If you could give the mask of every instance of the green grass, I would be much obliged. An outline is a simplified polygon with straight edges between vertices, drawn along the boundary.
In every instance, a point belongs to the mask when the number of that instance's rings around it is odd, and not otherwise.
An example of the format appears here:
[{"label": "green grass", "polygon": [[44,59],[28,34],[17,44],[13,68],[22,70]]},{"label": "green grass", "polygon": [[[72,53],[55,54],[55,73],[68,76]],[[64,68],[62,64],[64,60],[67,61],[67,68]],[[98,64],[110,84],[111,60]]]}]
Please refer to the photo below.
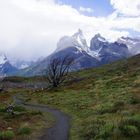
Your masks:
[{"label": "green grass", "polygon": [[[140,134],[139,119],[140,121],[140,62],[140,57],[139,55],[130,59],[106,65],[100,68],[83,70],[81,71],[72,73],[72,77],[74,77],[74,80],[68,81],[65,85],[53,90],[39,92],[27,94],[28,99],[30,95],[31,103],[36,101],[40,103],[46,104],[52,107],[60,109],[68,114],[72,117],[71,126],[70,139],[73,140],[93,140],[91,139],[102,140],[100,139],[107,140],[139,140]],[[129,134],[134,137],[129,138]]]},{"label": "green grass", "polygon": [[8,131],[4,131],[0,132],[0,139],[3,140],[12,140],[15,136],[14,132],[10,130],[6,130]]},{"label": "green grass", "polygon": [[24,125],[20,127],[18,131],[18,134],[21,135],[30,135],[32,131],[30,127],[28,125]]}]

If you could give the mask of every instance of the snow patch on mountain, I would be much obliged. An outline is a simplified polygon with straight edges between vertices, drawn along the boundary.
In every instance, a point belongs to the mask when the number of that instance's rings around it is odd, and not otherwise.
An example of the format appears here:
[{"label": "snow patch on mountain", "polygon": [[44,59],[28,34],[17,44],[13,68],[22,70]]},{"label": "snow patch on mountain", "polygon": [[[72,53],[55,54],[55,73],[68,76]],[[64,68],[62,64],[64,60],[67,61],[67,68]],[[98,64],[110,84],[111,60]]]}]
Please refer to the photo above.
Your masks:
[{"label": "snow patch on mountain", "polygon": [[6,56],[6,55],[1,53],[0,56],[0,66],[1,66],[7,62],[8,60]]},{"label": "snow patch on mountain", "polygon": [[89,49],[85,38],[83,35],[82,31],[79,29],[78,32],[71,36],[65,36],[60,39],[60,40],[57,44],[57,48],[55,52],[58,52],[69,47],[75,47],[81,52],[86,51],[84,52],[88,52]]},{"label": "snow patch on mountain", "polygon": [[140,54],[140,38],[134,38],[126,37],[122,37],[118,39],[118,42],[121,43],[126,44],[130,52],[134,55],[138,54],[139,52]]},{"label": "snow patch on mountain", "polygon": [[100,49],[92,51],[91,49],[88,54],[93,57],[100,61],[101,60],[100,56],[100,52],[102,48],[100,48]]},{"label": "snow patch on mountain", "polygon": [[75,45],[76,46],[82,51],[84,51],[88,52],[88,46],[85,38],[83,34],[82,30],[79,29],[77,33],[76,33],[71,37],[73,38],[75,42],[74,41]]}]

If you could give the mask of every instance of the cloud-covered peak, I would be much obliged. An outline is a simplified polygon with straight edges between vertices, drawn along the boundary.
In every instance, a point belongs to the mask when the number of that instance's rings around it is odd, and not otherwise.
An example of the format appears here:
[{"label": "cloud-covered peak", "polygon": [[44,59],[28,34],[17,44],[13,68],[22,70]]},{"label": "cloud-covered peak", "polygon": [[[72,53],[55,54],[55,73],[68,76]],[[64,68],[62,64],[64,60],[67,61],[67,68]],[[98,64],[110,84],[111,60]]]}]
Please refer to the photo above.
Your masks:
[{"label": "cloud-covered peak", "polygon": [[56,52],[60,51],[69,47],[74,47],[81,51],[87,51],[88,49],[87,43],[85,38],[81,29],[79,29],[78,32],[75,33],[71,36],[65,36],[61,38],[57,44],[57,47]]},{"label": "cloud-covered peak", "polygon": [[85,38],[83,34],[83,31],[80,29],[78,29],[78,30],[72,37],[76,39],[81,38],[85,39],[83,38]]}]

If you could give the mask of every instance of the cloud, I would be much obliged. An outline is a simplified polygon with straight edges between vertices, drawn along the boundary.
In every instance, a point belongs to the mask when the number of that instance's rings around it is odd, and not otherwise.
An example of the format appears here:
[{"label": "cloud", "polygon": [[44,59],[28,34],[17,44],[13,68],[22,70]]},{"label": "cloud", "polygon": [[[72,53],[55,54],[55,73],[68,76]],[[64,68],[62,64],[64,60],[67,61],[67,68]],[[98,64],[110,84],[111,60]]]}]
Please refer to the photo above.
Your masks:
[{"label": "cloud", "polygon": [[[22,59],[29,59],[34,60],[42,56],[47,56],[56,49],[56,45],[58,41],[62,36],[67,35],[71,35],[75,32],[80,28],[83,30],[88,42],[94,34],[99,33],[106,37],[110,40],[114,40],[121,36],[125,36],[129,35],[129,32],[125,30],[129,29],[140,32],[140,17],[136,13],[137,17],[118,17],[118,13],[116,11],[107,17],[89,17],[82,14],[79,10],[74,8],[69,5],[65,5],[60,3],[58,3],[54,0],[4,0],[6,1],[0,0],[0,15],[1,19],[0,26],[0,51],[5,51],[11,58]],[[116,4],[112,0],[112,5]]]},{"label": "cloud", "polygon": [[89,8],[85,8],[80,6],[79,11],[83,12],[92,13],[93,13],[93,9]]},{"label": "cloud", "polygon": [[132,0],[134,1],[130,0],[111,0],[111,3],[116,10],[120,13],[126,16],[140,16],[140,0]]}]

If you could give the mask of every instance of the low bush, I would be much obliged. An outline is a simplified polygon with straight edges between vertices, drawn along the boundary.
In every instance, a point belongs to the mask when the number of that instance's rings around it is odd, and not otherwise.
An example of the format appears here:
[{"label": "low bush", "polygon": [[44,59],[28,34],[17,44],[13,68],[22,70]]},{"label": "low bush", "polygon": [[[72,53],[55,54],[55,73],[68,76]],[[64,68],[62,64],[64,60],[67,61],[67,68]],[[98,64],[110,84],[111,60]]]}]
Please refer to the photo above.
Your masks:
[{"label": "low bush", "polygon": [[135,115],[127,117],[126,117],[120,121],[120,127],[124,126],[125,125],[131,125],[136,126],[140,131],[140,115]]},{"label": "low bush", "polygon": [[44,114],[40,111],[31,111],[31,115],[42,115]]},{"label": "low bush", "polygon": [[113,105],[114,109],[117,110],[118,110],[124,106],[124,101],[116,101]]},{"label": "low bush", "polygon": [[140,103],[140,99],[134,96],[132,96],[129,102],[131,104],[136,104]]},{"label": "low bush", "polygon": [[124,134],[122,135],[129,136],[137,136],[135,135],[139,134],[138,128],[136,126],[130,125],[125,125],[120,128],[122,133]]},{"label": "low bush", "polygon": [[18,131],[18,134],[21,135],[30,135],[31,133],[31,128],[30,128],[26,125],[22,126],[21,126]]},{"label": "low bush", "polygon": [[12,140],[15,136],[14,132],[10,130],[5,131],[1,132],[0,133],[0,139],[3,140]]},{"label": "low bush", "polygon": [[114,125],[112,124],[105,124],[104,126],[100,128],[99,135],[98,137],[101,138],[105,139],[111,137],[114,129]]},{"label": "low bush", "polygon": [[97,110],[97,113],[103,115],[101,114],[110,113],[115,113],[119,108],[117,104],[115,104],[115,105],[111,103],[109,103],[101,105]]},{"label": "low bush", "polygon": [[15,106],[14,109],[14,111],[21,112],[22,112],[26,111],[25,107],[19,106]]},{"label": "low bush", "polygon": [[81,139],[83,138],[85,140],[93,139],[97,137],[98,136],[100,132],[100,128],[104,126],[103,125],[106,123],[103,121],[98,119],[95,119],[91,120],[87,120],[83,121],[80,128],[82,129],[78,130],[81,132],[79,132]]},{"label": "low bush", "polygon": [[140,134],[140,115],[135,115],[127,117],[126,117],[121,120],[119,124],[119,128],[124,135],[127,136],[134,136],[138,134],[139,132]]},{"label": "low bush", "polygon": [[5,107],[1,106],[0,107],[0,112],[5,113],[3,112],[7,112],[6,111]]}]

